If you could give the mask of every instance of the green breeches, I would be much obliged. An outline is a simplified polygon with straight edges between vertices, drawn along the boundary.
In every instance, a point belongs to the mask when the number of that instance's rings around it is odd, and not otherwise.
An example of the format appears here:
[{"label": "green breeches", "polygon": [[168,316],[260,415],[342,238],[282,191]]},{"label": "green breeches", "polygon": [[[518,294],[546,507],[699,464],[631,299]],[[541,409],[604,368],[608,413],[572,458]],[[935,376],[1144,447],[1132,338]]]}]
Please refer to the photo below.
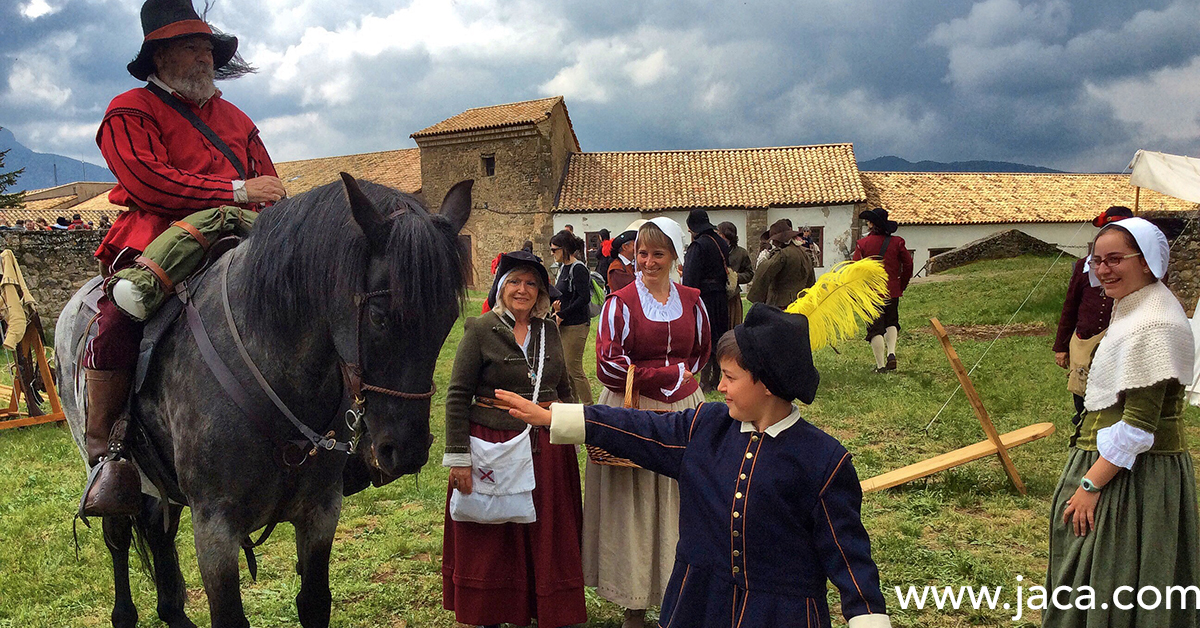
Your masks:
[{"label": "green breeches", "polygon": [[[105,285],[111,299],[113,283],[121,279],[130,280],[140,294],[146,313],[142,320],[147,319],[153,315],[166,299],[168,290],[191,275],[204,258],[210,244],[224,236],[233,235],[246,238],[258,216],[256,212],[233,206],[225,206],[194,213],[179,221],[193,227],[206,242],[201,242],[186,228],[173,224],[149,244],[136,264],[117,272]],[[150,268],[156,264],[171,284],[166,285],[156,272]]]}]

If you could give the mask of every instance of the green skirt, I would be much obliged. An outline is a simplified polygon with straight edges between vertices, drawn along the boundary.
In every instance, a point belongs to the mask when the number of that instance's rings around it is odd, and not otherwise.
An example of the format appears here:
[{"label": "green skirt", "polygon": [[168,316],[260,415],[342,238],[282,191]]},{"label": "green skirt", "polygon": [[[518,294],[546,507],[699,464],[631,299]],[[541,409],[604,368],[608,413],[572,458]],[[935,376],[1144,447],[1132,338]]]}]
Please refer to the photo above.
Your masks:
[{"label": "green skirt", "polygon": [[[1062,522],[1067,500],[1075,493],[1081,479],[1100,456],[1098,452],[1072,448],[1052,502],[1050,525],[1050,554],[1046,588],[1048,596],[1057,587],[1072,587],[1072,594],[1062,593],[1059,601],[1071,600],[1071,608],[1059,609],[1048,597],[1043,616],[1043,627],[1162,627],[1183,628],[1200,626],[1200,591],[1171,590],[1167,587],[1195,587],[1200,581],[1200,548],[1194,471],[1190,453],[1139,455],[1132,471],[1122,471],[1103,489],[1095,514],[1095,529],[1083,537],[1076,537],[1071,526]],[[1094,600],[1083,598],[1082,586],[1092,587]],[[1142,591],[1143,587],[1153,587],[1156,591]]]}]

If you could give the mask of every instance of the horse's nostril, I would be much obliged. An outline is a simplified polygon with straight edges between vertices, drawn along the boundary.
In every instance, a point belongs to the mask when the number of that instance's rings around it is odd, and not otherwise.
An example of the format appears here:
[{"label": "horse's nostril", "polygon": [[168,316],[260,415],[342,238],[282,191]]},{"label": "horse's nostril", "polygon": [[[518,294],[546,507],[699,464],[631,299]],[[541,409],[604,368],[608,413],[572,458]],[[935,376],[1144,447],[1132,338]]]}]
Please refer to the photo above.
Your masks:
[{"label": "horse's nostril", "polygon": [[382,461],[386,461],[387,464],[394,464],[394,457],[396,453],[396,448],[392,444],[388,443],[379,445],[377,449],[377,457]]}]

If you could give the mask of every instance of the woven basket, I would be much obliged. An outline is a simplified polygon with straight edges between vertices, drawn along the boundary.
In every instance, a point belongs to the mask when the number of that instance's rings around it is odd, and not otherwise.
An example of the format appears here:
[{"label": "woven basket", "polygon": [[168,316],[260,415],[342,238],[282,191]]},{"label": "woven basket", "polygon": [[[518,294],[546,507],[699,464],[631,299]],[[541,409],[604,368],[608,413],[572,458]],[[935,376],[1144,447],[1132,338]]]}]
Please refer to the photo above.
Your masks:
[{"label": "woven basket", "polygon": [[[589,460],[594,464],[619,467],[640,468],[640,466],[627,459],[621,458],[613,455],[601,448],[593,445],[586,445]],[[634,366],[630,364],[627,375],[623,407],[636,409],[638,396],[634,389]]]}]

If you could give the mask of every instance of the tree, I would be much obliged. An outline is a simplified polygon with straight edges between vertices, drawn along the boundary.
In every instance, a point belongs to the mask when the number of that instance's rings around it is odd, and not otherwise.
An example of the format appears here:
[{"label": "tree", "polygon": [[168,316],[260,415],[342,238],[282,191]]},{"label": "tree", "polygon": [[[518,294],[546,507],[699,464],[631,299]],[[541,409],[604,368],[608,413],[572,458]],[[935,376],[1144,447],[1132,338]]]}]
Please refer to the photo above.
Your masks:
[{"label": "tree", "polygon": [[11,193],[6,193],[6,190],[16,184],[18,177],[26,170],[23,168],[10,172],[3,172],[4,164],[4,158],[10,150],[4,150],[0,152],[0,208],[14,208],[22,205],[23,192]]}]

